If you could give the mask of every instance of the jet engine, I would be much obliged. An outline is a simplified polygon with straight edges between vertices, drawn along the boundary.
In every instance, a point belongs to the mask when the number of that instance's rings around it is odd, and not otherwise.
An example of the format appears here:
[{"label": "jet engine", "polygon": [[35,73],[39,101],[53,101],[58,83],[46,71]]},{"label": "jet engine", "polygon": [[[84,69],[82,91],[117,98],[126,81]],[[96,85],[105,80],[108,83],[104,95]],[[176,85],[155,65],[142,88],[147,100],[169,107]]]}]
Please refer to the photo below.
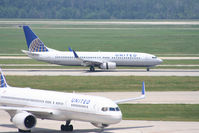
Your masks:
[{"label": "jet engine", "polygon": [[26,112],[19,112],[21,113],[17,113],[12,119],[12,121],[16,127],[22,130],[29,130],[34,127],[35,127],[36,123],[36,117],[30,113]]},{"label": "jet engine", "polygon": [[108,127],[110,125],[99,123],[90,123],[96,127],[101,128]]},{"label": "jet engine", "polygon": [[102,69],[108,69],[106,70],[111,69],[115,69],[116,67],[116,63],[114,62],[107,62],[103,63],[98,67]]}]

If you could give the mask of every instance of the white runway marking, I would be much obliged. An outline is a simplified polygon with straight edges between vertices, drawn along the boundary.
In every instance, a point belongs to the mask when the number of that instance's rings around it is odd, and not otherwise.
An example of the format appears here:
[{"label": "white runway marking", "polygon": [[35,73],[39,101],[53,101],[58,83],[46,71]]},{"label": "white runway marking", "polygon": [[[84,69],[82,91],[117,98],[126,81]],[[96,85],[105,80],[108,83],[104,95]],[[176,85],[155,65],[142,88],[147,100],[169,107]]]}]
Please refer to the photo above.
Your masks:
[{"label": "white runway marking", "polygon": [[144,69],[119,69],[107,71],[100,70],[98,69],[94,72],[87,71],[89,70],[85,68],[86,69],[3,69],[5,75],[20,75],[33,76],[38,75],[38,76],[42,75],[47,76],[58,76],[62,75],[75,76],[199,76],[199,69],[152,69],[148,72]]},{"label": "white runway marking", "polygon": [[[181,122],[161,121],[149,121],[129,120],[123,120],[118,124],[112,125],[106,128],[105,127],[104,133],[155,133],[185,133],[189,132],[194,133],[198,133],[199,131],[199,122]],[[64,122],[47,120],[43,120],[37,119],[37,123],[36,128],[32,129],[32,133],[60,133],[60,125],[66,123]],[[16,127],[9,121],[10,118],[8,114],[4,111],[0,111],[0,132],[3,133],[7,132],[12,133],[17,133],[18,131]],[[71,124],[73,124],[74,128],[74,129],[73,133],[98,133],[101,131],[100,130],[89,123],[87,122],[72,121]]]},{"label": "white runway marking", "polygon": [[[61,65],[51,64],[0,64],[0,66],[24,66],[22,67],[30,66],[34,66],[32,67],[37,66],[59,66]],[[195,67],[199,66],[199,65],[189,65],[191,64],[185,65],[171,65],[167,64],[169,65],[157,65],[159,66],[172,67]]]},{"label": "white runway marking", "polygon": [[27,24],[50,24],[63,25],[67,24],[72,25],[199,25],[199,21],[71,21],[73,20],[69,21],[60,20],[54,21],[47,21],[43,20],[37,21],[27,21],[29,20],[21,21],[22,20],[16,21],[12,21],[6,20],[4,21],[0,21],[0,24],[16,24],[20,25]]}]

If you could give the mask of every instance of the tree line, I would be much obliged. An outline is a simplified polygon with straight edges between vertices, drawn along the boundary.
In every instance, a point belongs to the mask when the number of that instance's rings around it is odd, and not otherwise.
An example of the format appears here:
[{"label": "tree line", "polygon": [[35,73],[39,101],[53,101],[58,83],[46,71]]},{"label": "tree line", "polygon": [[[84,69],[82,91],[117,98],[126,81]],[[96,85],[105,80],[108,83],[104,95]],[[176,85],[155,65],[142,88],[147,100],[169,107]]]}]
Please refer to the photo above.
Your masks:
[{"label": "tree line", "polygon": [[199,19],[199,0],[0,0],[0,18],[28,18],[49,19]]}]

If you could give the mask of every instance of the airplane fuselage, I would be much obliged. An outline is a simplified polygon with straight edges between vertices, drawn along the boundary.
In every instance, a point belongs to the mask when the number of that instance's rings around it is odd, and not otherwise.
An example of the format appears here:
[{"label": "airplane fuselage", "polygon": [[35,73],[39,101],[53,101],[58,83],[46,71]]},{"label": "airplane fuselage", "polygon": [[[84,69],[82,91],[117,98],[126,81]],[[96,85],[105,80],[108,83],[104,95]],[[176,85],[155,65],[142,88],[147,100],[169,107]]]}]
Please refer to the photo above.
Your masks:
[{"label": "airplane fuselage", "polygon": [[[122,117],[121,111],[119,109],[118,105],[111,100],[103,97],[84,95],[72,93],[67,93],[51,91],[40,90],[27,88],[18,88],[13,87],[9,88],[1,88],[0,91],[0,102],[1,106],[23,107],[36,108],[49,110],[53,111],[48,114],[43,115],[39,114],[35,114],[37,118],[46,119],[65,121],[68,120],[76,120],[85,121],[98,124],[107,124],[105,125],[113,124],[117,123],[121,121]],[[102,111],[103,106],[104,107],[108,108],[109,109],[107,111]],[[113,110],[110,110],[109,108],[113,108]]]},{"label": "airplane fuselage", "polygon": [[[162,60],[153,55],[144,53],[140,53],[122,52],[77,52],[78,55],[81,59],[88,60],[104,62],[112,62],[116,63],[116,66],[122,66],[141,67],[152,67],[161,63],[163,61]],[[74,56],[72,52],[64,52],[58,51],[55,51],[51,52],[33,52],[28,54],[28,56],[34,59],[41,61],[47,62],[49,63],[62,65],[69,66],[77,66],[84,65],[81,61],[77,60]]]}]

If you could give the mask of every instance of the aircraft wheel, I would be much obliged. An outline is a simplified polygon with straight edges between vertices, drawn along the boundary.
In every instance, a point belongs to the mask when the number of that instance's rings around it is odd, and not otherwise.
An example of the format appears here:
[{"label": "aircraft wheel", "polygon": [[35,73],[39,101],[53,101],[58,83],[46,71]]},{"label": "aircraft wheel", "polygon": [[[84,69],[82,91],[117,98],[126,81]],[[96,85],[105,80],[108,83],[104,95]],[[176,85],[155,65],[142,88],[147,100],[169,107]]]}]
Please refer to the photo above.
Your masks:
[{"label": "aircraft wheel", "polygon": [[96,71],[95,70],[94,66],[90,66],[90,71],[92,72]]},{"label": "aircraft wheel", "polygon": [[61,131],[73,131],[73,125],[61,125]]},{"label": "aircraft wheel", "polygon": [[27,132],[31,132],[31,130],[26,130],[18,129],[18,132],[24,132],[22,133]]},{"label": "aircraft wheel", "polygon": [[73,131],[73,125],[69,125],[69,131]]},{"label": "aircraft wheel", "polygon": [[61,125],[61,131],[65,131],[65,125]]},{"label": "aircraft wheel", "polygon": [[147,68],[147,71],[150,71],[150,68]]}]

